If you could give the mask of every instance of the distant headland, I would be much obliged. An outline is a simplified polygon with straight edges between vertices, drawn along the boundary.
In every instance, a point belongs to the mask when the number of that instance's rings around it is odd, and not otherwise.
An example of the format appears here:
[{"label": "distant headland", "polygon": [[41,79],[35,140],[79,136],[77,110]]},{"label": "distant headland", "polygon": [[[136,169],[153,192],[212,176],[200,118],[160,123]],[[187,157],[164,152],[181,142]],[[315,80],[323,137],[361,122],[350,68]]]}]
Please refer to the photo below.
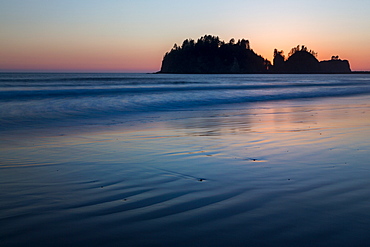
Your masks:
[{"label": "distant headland", "polygon": [[184,40],[181,46],[175,44],[171,50],[164,55],[161,68],[160,73],[191,74],[241,74],[264,73],[280,74],[285,73],[289,74],[344,73],[351,73],[350,65],[348,61],[339,59],[339,56],[332,56],[331,60],[322,61],[318,61],[316,52],[310,50],[304,45],[292,48],[287,57],[284,56],[284,52],[276,49],[274,51],[273,63],[257,54],[251,49],[249,41],[244,39],[236,41],[232,39],[227,43],[220,40],[218,36],[206,35],[196,41],[189,39]]}]

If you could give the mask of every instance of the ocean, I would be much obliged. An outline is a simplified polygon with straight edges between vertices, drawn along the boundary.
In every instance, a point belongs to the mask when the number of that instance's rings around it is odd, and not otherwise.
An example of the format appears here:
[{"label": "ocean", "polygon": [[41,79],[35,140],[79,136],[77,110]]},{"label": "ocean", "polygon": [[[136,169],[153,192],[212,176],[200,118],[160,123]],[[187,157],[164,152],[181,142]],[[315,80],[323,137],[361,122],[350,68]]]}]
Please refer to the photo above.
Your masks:
[{"label": "ocean", "polygon": [[205,75],[62,73],[0,73],[0,246],[280,246],[366,246],[370,244],[370,132],[370,74],[322,75]]},{"label": "ocean", "polygon": [[19,74],[0,74],[0,105],[1,126],[6,130],[13,128],[34,127],[53,124],[80,125],[80,121],[94,122],[100,119],[127,116],[135,113],[192,109],[193,107],[238,103],[314,98],[321,97],[333,97],[366,94],[370,93],[369,75],[179,75],[157,74]]}]

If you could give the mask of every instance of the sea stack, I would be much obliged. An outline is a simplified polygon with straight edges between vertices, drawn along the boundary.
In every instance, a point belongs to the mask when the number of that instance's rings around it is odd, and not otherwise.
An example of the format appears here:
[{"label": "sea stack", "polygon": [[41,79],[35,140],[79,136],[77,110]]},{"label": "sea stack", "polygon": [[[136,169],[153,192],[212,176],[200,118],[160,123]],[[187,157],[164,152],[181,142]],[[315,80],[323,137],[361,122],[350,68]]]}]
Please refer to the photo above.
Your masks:
[{"label": "sea stack", "polygon": [[220,40],[218,36],[206,35],[196,41],[189,39],[184,40],[181,46],[175,44],[171,50],[164,55],[159,73],[188,74],[261,74],[273,73],[302,74],[351,73],[349,62],[346,60],[340,60],[338,56],[333,56],[331,60],[321,61],[317,60],[317,53],[309,49],[305,45],[293,47],[289,53],[286,60],[283,51],[274,50],[274,55],[273,64],[269,61],[256,53],[251,49],[249,41],[244,39],[236,41],[232,39],[227,43]]}]

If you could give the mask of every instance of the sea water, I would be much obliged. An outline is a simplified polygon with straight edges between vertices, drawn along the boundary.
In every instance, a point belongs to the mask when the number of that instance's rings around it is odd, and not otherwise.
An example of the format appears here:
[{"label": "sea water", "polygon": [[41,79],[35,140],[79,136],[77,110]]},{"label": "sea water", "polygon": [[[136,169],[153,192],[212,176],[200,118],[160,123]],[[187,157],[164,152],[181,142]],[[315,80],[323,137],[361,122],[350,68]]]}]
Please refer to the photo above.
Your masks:
[{"label": "sea water", "polygon": [[3,73],[0,77],[0,246],[297,246],[367,246],[370,242],[368,234],[370,222],[370,165],[370,76],[365,74],[329,75],[178,75],[156,74],[47,74]]},{"label": "sea water", "polygon": [[1,73],[0,78],[0,120],[1,128],[7,132],[9,128],[40,127],[63,124],[69,125],[94,122],[99,119],[107,119],[118,116],[134,113],[179,110],[202,106],[208,106],[224,104],[312,98],[317,97],[330,97],[370,94],[370,83],[368,75],[178,75],[156,74],[29,74],[25,73],[13,74]]}]

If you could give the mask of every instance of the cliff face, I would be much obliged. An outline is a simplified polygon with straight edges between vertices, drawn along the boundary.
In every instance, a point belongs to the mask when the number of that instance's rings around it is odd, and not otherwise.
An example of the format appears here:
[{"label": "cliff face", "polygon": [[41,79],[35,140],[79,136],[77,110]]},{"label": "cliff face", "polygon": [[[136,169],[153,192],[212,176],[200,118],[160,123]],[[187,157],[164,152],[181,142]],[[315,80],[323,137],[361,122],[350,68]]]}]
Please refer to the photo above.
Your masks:
[{"label": "cliff face", "polygon": [[290,73],[303,74],[326,73],[350,73],[351,71],[349,63],[347,60],[340,60],[338,56],[333,56],[331,60],[323,61],[319,62],[316,57],[317,53],[311,50],[309,50],[304,46],[297,46],[292,49],[287,60],[286,61],[283,55],[283,51],[277,51],[275,48],[274,57],[274,63],[270,71],[273,73]]},{"label": "cliff face", "polygon": [[203,73],[207,74],[212,73],[262,73],[267,71],[263,58],[257,55],[250,50],[244,50],[240,52],[233,53],[235,52],[227,53],[227,48],[223,47],[218,51],[210,52],[179,51],[180,50],[166,54],[162,62],[161,73]]},{"label": "cliff face", "polygon": [[321,71],[324,73],[350,73],[351,71],[350,66],[348,60],[327,60],[325,61],[321,61],[320,64]]},{"label": "cliff face", "polygon": [[288,59],[285,63],[286,72],[289,73],[319,73],[321,72],[320,68],[320,64],[316,57],[310,53],[306,51],[298,51],[288,58]]}]

